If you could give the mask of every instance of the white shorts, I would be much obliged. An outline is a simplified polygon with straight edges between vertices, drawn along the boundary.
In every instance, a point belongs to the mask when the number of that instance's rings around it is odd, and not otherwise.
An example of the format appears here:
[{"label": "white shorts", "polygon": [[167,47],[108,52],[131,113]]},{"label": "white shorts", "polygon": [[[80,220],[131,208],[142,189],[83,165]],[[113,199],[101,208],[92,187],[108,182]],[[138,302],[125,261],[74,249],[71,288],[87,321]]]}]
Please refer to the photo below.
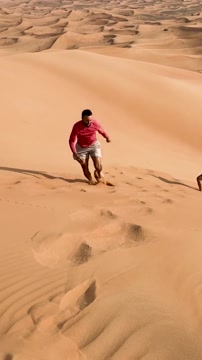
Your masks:
[{"label": "white shorts", "polygon": [[[101,147],[99,142],[97,140],[97,142],[90,146],[91,147],[86,147],[84,148],[82,147],[78,144],[76,144],[76,147],[77,155],[83,160],[89,159],[89,157],[102,157],[101,151]],[[75,156],[73,154],[73,156],[75,160]]]}]

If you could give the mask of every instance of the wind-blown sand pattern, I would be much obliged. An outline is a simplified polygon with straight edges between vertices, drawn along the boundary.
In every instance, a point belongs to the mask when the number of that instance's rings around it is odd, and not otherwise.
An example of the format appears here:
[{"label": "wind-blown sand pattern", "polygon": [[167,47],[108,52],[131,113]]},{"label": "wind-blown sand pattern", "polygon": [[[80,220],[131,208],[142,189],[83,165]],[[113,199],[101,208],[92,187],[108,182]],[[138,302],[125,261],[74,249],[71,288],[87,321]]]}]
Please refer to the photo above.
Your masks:
[{"label": "wind-blown sand pattern", "polygon": [[[202,360],[202,250],[201,195],[196,186],[196,176],[201,174],[202,143],[201,138],[202,127],[201,32],[201,3],[191,1],[159,2],[145,1],[46,1],[18,1],[1,1],[0,20],[0,84],[1,88],[0,181],[1,240],[0,245],[0,360]],[[69,150],[68,139],[73,123],[78,120],[83,108],[90,108],[113,140],[107,145],[99,135],[103,151],[103,169],[106,180],[114,186],[89,186],[83,177]]]}]

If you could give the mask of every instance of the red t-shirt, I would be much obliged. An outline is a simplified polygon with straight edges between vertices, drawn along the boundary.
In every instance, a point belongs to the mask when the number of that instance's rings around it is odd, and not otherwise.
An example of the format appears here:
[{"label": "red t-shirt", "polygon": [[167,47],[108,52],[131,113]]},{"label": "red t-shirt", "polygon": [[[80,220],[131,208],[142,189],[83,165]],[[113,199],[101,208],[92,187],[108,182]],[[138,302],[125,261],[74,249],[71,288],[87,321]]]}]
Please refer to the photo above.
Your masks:
[{"label": "red t-shirt", "polygon": [[77,153],[75,147],[76,141],[81,147],[85,148],[90,146],[94,144],[97,140],[96,136],[96,132],[99,132],[103,137],[107,139],[109,138],[107,134],[101,126],[97,120],[93,119],[91,122],[89,127],[85,126],[84,122],[81,120],[75,123],[72,129],[72,131],[69,138],[69,144],[71,149],[73,153]]}]

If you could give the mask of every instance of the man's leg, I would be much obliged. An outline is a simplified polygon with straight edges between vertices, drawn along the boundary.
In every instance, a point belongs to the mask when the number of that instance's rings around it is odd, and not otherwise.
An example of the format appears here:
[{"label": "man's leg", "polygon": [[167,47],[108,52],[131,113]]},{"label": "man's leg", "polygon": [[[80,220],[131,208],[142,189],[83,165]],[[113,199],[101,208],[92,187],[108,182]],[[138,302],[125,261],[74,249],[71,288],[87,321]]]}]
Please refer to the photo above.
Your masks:
[{"label": "man's leg", "polygon": [[92,157],[93,162],[95,170],[94,173],[94,175],[98,183],[103,177],[102,170],[101,157]]},{"label": "man's leg", "polygon": [[199,181],[202,181],[202,174],[198,176],[196,180],[197,180],[197,184],[198,184],[199,191],[202,191],[201,182]]},{"label": "man's leg", "polygon": [[89,155],[88,149],[85,149],[81,148],[78,144],[76,146],[77,154],[79,158],[79,159],[75,156],[73,154],[73,158],[80,164],[83,171],[84,176],[88,179],[90,184],[94,184],[96,182],[94,182],[91,174],[89,170],[89,159],[90,153]]},{"label": "man's leg", "polygon": [[102,157],[100,144],[101,143],[97,142],[94,147],[92,151],[91,149],[90,155],[93,161],[94,167],[95,168],[94,175],[97,182],[101,182],[100,181],[104,176],[102,172],[102,165],[101,161]]},{"label": "man's leg", "polygon": [[89,168],[89,157],[87,157],[81,162],[80,163],[80,164],[82,168],[84,175],[89,181],[90,184],[94,184],[96,182],[94,182],[91,174]]}]

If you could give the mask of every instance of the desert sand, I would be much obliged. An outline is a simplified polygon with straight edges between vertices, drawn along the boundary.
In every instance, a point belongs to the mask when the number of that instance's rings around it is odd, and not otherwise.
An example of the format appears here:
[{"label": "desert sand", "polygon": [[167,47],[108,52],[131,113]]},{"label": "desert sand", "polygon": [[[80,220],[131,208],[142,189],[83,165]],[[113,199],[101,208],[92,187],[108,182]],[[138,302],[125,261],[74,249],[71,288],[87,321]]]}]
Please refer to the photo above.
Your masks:
[{"label": "desert sand", "polygon": [[[202,196],[197,187],[196,178],[202,171],[202,76],[202,30],[201,1],[50,1],[14,1],[0,2],[0,86],[1,90],[0,173],[0,227],[1,231],[0,292],[0,360],[202,360],[202,227],[201,216]],[[103,153],[103,170],[105,177],[113,186],[99,185],[89,187],[69,149],[68,138],[74,122],[78,121],[83,108],[90,108],[113,140],[109,145],[99,136]]]}]

